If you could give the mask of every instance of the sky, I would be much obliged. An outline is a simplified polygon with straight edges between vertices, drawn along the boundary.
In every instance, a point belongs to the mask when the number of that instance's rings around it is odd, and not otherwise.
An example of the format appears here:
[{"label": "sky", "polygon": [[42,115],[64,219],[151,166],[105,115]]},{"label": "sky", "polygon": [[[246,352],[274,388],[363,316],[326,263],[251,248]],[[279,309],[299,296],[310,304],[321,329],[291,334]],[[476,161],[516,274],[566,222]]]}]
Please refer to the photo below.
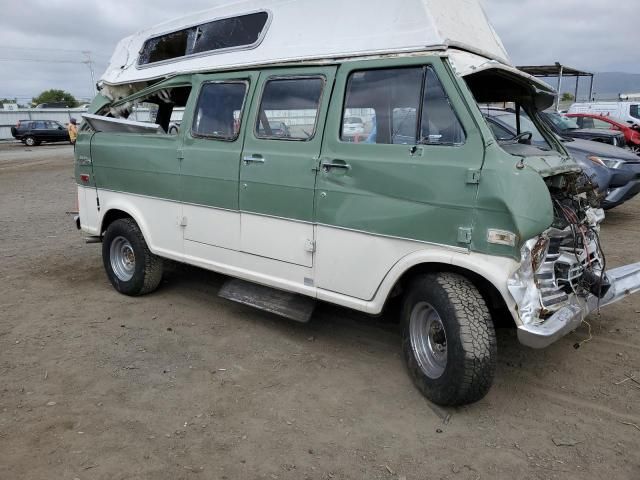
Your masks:
[{"label": "sky", "polygon": [[[17,98],[23,103],[47,88],[60,88],[87,100],[92,96],[92,84],[88,58],[92,59],[96,81],[104,71],[115,46],[120,39],[141,29],[184,14],[206,8],[226,0],[101,0],[24,0],[4,3],[0,20],[0,98]],[[597,72],[614,71],[640,74],[640,0],[627,0],[623,2],[606,2],[602,0],[481,0],[491,21],[516,65],[552,64],[557,61],[576,68]]]}]

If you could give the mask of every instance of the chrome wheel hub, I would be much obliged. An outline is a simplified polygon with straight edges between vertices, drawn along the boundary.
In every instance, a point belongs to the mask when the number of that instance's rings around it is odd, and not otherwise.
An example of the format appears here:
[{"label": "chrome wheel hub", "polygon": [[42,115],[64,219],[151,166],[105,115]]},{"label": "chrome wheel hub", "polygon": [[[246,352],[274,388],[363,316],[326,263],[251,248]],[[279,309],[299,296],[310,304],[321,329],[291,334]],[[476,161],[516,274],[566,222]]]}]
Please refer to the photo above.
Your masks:
[{"label": "chrome wheel hub", "polygon": [[447,341],[445,329],[441,319],[437,311],[429,304],[425,302],[419,302],[414,307],[411,313],[410,320],[410,343],[416,359],[421,369],[425,375],[432,379],[436,379],[443,375],[447,362]]},{"label": "chrome wheel hub", "polygon": [[110,261],[112,269],[118,279],[125,282],[131,280],[135,271],[135,257],[133,249],[130,243],[126,238],[119,236],[112,241],[110,248]]}]

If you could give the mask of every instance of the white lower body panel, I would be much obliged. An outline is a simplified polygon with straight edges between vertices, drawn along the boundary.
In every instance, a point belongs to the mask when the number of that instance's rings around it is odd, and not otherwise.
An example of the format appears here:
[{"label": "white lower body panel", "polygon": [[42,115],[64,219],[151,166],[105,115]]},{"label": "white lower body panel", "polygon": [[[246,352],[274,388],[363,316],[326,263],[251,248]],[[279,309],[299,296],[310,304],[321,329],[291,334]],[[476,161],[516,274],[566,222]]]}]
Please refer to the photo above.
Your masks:
[{"label": "white lower body panel", "polygon": [[[103,217],[109,210],[116,209],[126,212],[138,223],[152,252],[160,256],[257,283],[313,297],[325,301],[372,314],[380,313],[389,294],[400,277],[414,265],[429,263],[451,264],[472,271],[485,278],[497,288],[518,323],[519,319],[514,302],[507,289],[507,280],[520,265],[512,259],[467,252],[462,248],[438,245],[344,229],[199,206],[183,205],[177,202],[99,189],[100,210],[88,199],[95,195],[95,189],[79,187],[80,212],[82,229],[93,235],[100,234]],[[307,240],[315,241],[315,253],[309,251]],[[243,225],[250,225],[243,232]]]}]

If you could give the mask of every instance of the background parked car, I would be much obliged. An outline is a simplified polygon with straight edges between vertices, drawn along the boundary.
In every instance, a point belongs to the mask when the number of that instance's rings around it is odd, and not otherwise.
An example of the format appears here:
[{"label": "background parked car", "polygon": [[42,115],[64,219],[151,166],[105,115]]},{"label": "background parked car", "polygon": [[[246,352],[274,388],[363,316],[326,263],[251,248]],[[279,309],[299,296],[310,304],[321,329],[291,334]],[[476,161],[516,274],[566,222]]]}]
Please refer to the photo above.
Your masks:
[{"label": "background parked car", "polygon": [[575,103],[568,109],[570,114],[582,113],[612,116],[621,119],[629,124],[640,125],[640,102],[601,102],[579,103]]},{"label": "background parked car", "polygon": [[572,119],[568,118],[560,113],[547,111],[542,113],[542,118],[552,131],[561,136],[595,141],[612,145],[616,147],[622,147],[626,146],[626,141],[623,134],[615,131],[599,129],[583,129]]},{"label": "background parked car", "polygon": [[[601,206],[605,209],[610,209],[618,206],[636,196],[640,191],[640,161],[637,156],[627,150],[602,143],[566,137],[560,137],[566,149],[583,170],[598,186],[600,192],[604,198]],[[490,108],[482,110],[488,124],[499,142],[511,141],[517,134],[515,112],[503,109]],[[550,147],[535,125],[527,117],[521,116],[521,132],[532,132],[531,143],[544,149]]]},{"label": "background parked car", "polygon": [[28,146],[37,146],[44,142],[53,142],[70,141],[69,135],[67,129],[63,125],[56,121],[50,120],[20,120],[15,126],[11,128],[11,132],[14,138],[21,141]]},{"label": "background parked car", "polygon": [[342,137],[346,139],[353,138],[359,135],[361,136],[364,135],[364,124],[363,120],[359,117],[351,116],[353,117],[347,117],[344,119]]},{"label": "background parked car", "polygon": [[612,130],[622,132],[629,148],[635,153],[640,155],[640,126],[627,124],[624,120],[609,116],[590,114],[567,114],[566,116],[574,119],[580,128]]}]

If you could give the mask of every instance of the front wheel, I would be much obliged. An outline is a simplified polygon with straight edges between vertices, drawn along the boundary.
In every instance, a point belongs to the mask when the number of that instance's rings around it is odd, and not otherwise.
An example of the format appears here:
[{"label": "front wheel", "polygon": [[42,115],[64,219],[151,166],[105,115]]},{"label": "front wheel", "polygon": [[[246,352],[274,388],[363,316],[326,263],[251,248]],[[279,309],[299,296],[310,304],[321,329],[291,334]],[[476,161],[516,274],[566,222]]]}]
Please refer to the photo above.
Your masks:
[{"label": "front wheel", "polygon": [[103,239],[102,252],[104,268],[110,281],[116,290],[126,295],[133,296],[143,295],[154,291],[158,286],[162,278],[163,268],[163,262],[161,258],[151,253],[139,227],[133,219],[126,218],[114,221],[108,228]]},{"label": "front wheel", "polygon": [[637,155],[639,155],[640,157],[640,145],[634,145],[630,147],[631,151]]},{"label": "front wheel", "polygon": [[451,273],[436,273],[417,276],[410,285],[404,301],[402,316],[402,333],[404,358],[411,377],[418,388],[427,398],[439,405],[452,406],[476,402],[485,396],[491,386],[496,368],[497,350],[494,326],[484,299],[475,286],[463,276]]}]

